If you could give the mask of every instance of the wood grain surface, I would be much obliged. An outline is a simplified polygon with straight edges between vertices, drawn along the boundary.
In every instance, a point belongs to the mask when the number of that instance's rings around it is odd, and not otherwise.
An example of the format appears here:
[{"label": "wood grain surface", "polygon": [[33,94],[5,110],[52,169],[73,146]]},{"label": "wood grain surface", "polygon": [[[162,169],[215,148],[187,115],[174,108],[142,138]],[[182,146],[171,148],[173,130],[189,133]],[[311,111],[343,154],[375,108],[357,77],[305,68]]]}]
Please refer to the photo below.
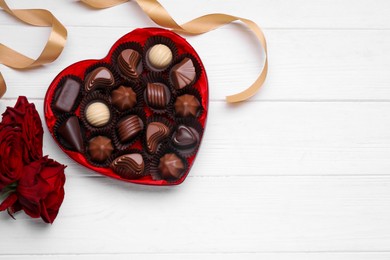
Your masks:
[{"label": "wood grain surface", "polygon": [[[57,219],[51,227],[20,212],[13,221],[6,213],[0,213],[0,259],[211,259],[326,260],[330,259],[379,260],[390,259],[390,0],[320,0],[316,1],[294,0],[206,0],[188,1],[160,0],[181,23],[210,12],[227,13],[251,19],[263,27],[268,40],[270,66],[268,79],[262,90],[248,102],[231,106],[224,102],[224,96],[240,91],[253,82],[263,63],[262,51],[249,31],[238,22],[201,36],[193,37],[185,36],[203,60],[209,78],[210,90],[210,104],[207,128],[198,157],[185,183],[177,187],[148,187],[124,183],[101,176],[78,165],[60,151],[45,127],[44,153],[67,165],[66,197]],[[62,69],[79,60],[104,57],[113,43],[123,35],[136,28],[155,26],[141,11],[135,2],[104,10],[93,10],[75,1],[25,0],[7,0],[12,8],[44,8],[53,12],[68,28],[69,39],[65,50],[59,59],[52,64],[30,71],[17,71],[0,66],[10,89],[0,103],[0,112],[13,105],[19,95],[25,95],[36,104],[43,121],[43,99],[49,84]],[[0,42],[32,56],[38,55],[50,29],[28,27],[0,12]]]}]

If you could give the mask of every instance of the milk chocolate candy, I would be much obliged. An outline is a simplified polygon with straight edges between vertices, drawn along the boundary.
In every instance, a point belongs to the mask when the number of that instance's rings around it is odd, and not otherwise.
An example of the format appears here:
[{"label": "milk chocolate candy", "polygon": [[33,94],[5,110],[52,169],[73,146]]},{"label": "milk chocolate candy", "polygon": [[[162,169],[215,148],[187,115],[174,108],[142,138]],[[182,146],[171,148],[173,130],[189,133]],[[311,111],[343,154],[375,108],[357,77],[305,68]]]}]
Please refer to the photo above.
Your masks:
[{"label": "milk chocolate candy", "polygon": [[118,65],[119,70],[126,76],[129,78],[133,79],[137,79],[142,72],[142,63],[140,62],[141,56],[137,51],[130,49],[124,49],[120,54],[117,59]]},{"label": "milk chocolate candy", "polygon": [[161,83],[149,83],[147,84],[146,93],[146,98],[149,106],[156,109],[164,109],[167,105],[169,103],[170,97],[170,93],[168,87]]},{"label": "milk chocolate candy", "polygon": [[87,92],[99,87],[111,87],[114,85],[115,81],[114,77],[112,73],[108,68],[104,67],[98,67],[87,75],[85,80],[85,84],[84,87]]},{"label": "milk chocolate candy", "polygon": [[125,142],[129,141],[135,137],[142,131],[143,127],[143,123],[141,119],[137,116],[135,115],[131,115],[122,119],[118,124],[118,133],[119,137],[122,142]]},{"label": "milk chocolate candy", "polygon": [[160,143],[167,137],[168,137],[170,131],[168,127],[164,124],[160,122],[153,122],[148,125],[146,133],[146,142],[149,153],[155,153],[157,150]]},{"label": "milk chocolate candy", "polygon": [[137,179],[143,176],[144,171],[145,167],[144,161],[142,155],[138,153],[134,153],[130,154],[127,154],[120,156],[113,161],[110,166],[113,170],[115,172],[124,178],[129,179]]},{"label": "milk chocolate candy", "polygon": [[176,180],[180,178],[183,173],[185,169],[185,166],[183,162],[176,154],[172,153],[168,153],[161,157],[159,162],[158,169],[163,179],[168,180]]},{"label": "milk chocolate candy", "polygon": [[54,103],[54,109],[55,109],[62,112],[70,112],[74,106],[80,92],[80,83],[74,80],[75,79],[67,78],[63,86],[61,88],[57,98],[56,99]]},{"label": "milk chocolate candy", "polygon": [[88,148],[88,152],[92,160],[98,162],[103,162],[108,159],[111,155],[114,149],[111,139],[107,137],[103,136],[99,136],[92,138],[89,142]]},{"label": "milk chocolate candy", "polygon": [[136,94],[131,87],[120,86],[120,87],[112,92],[111,97],[111,101],[114,106],[120,111],[124,111],[128,109],[133,108],[137,103],[137,99]]},{"label": "milk chocolate candy", "polygon": [[194,80],[196,76],[196,71],[193,62],[190,58],[184,58],[181,62],[175,65],[171,70],[171,79],[176,89],[181,89],[191,84]]},{"label": "milk chocolate candy", "polygon": [[176,113],[178,116],[185,117],[192,116],[196,117],[198,115],[200,108],[200,103],[198,99],[194,96],[193,95],[185,94],[186,95],[179,96],[176,100],[175,104],[174,105]]}]

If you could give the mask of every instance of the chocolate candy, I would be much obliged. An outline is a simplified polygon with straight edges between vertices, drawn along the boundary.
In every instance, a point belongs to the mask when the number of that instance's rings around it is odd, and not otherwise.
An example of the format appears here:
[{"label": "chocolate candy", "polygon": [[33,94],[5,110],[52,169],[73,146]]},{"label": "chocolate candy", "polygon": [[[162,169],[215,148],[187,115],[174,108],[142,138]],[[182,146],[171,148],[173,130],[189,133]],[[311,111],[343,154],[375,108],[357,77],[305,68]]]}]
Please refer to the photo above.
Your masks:
[{"label": "chocolate candy", "polygon": [[57,131],[60,136],[74,149],[79,152],[83,152],[84,150],[83,138],[82,137],[81,130],[78,118],[76,116],[72,116],[67,119],[59,126]]},{"label": "chocolate candy", "polygon": [[168,153],[161,157],[159,162],[158,169],[161,174],[162,178],[168,180],[175,180],[180,178],[182,174],[185,169],[185,166],[183,162],[176,154],[172,153]]},{"label": "chocolate candy", "polygon": [[198,99],[194,96],[193,95],[185,94],[186,95],[179,96],[176,101],[174,105],[175,109],[177,115],[183,117],[193,116],[197,116],[200,109],[200,103]]},{"label": "chocolate candy", "polygon": [[117,60],[119,69],[124,75],[132,79],[135,79],[139,77],[139,76],[142,72],[142,63],[140,63],[141,56],[137,51],[130,49],[126,49],[122,51]]},{"label": "chocolate candy", "polygon": [[168,89],[164,84],[160,83],[149,83],[147,84],[146,93],[146,98],[148,103],[152,108],[159,109],[164,109],[169,102],[170,98],[170,93]]},{"label": "chocolate candy", "polygon": [[123,86],[120,86],[120,87],[112,92],[111,97],[111,101],[112,103],[118,110],[123,111],[132,108],[136,105],[137,101],[136,93],[134,92],[132,88]]},{"label": "chocolate candy", "polygon": [[114,149],[111,139],[104,136],[99,136],[92,138],[89,142],[88,149],[89,155],[90,153],[91,160],[98,162],[103,162],[108,159],[111,155]]},{"label": "chocolate candy", "polygon": [[111,71],[105,67],[98,67],[87,75],[85,80],[85,84],[84,87],[87,92],[99,87],[111,87],[114,85],[115,81],[114,77]]},{"label": "chocolate candy", "polygon": [[182,152],[186,153],[187,152],[192,152],[196,148],[198,144],[200,139],[199,134],[194,128],[183,125],[179,125],[173,135],[172,140],[173,145]]},{"label": "chocolate candy", "polygon": [[142,177],[144,172],[145,164],[144,166],[144,161],[142,155],[137,153],[132,153],[134,154],[129,154],[123,155],[115,159],[110,165],[114,172],[118,173],[118,174],[124,178],[129,179],[136,179]]},{"label": "chocolate candy", "polygon": [[150,153],[155,153],[161,141],[167,137],[169,137],[168,136],[170,132],[169,128],[164,124],[160,122],[153,122],[148,125],[146,133],[146,138],[147,148]]},{"label": "chocolate candy", "polygon": [[121,120],[118,124],[118,134],[121,141],[124,142],[130,141],[132,139],[139,133],[143,130],[143,123],[141,119],[138,116],[134,115],[130,115]]},{"label": "chocolate candy", "polygon": [[173,57],[172,51],[171,51],[169,47],[163,44],[156,44],[148,50],[147,55],[147,59],[150,65],[154,68],[158,70],[162,70],[169,66],[172,61]]},{"label": "chocolate candy", "polygon": [[185,58],[184,60],[174,66],[173,67],[171,71],[171,79],[176,89],[181,89],[187,86],[193,82],[196,76],[196,73],[194,65],[191,59],[189,58]]},{"label": "chocolate candy", "polygon": [[85,111],[85,116],[88,123],[95,127],[101,127],[107,125],[110,120],[111,114],[111,113],[108,107],[105,103],[98,101],[92,101],[91,103],[87,104]]},{"label": "chocolate candy", "polygon": [[54,104],[54,108],[59,111],[66,112],[70,112],[74,106],[80,91],[80,83],[70,78],[67,78],[65,82],[61,89],[57,98]]}]

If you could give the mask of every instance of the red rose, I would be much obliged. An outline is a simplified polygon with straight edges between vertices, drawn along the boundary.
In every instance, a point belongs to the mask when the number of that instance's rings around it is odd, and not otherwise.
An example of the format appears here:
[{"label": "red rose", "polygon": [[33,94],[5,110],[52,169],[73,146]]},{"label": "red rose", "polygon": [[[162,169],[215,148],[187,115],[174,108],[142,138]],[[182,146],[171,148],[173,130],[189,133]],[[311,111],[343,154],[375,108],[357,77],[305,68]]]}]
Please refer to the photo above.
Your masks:
[{"label": "red rose", "polygon": [[57,215],[64,198],[64,189],[65,177],[64,172],[65,166],[51,159],[46,156],[37,161],[35,161],[23,168],[23,175],[18,184],[16,192],[18,198],[16,211],[21,208],[30,216],[34,218],[40,217],[47,223],[53,223]]},{"label": "red rose", "polygon": [[28,102],[27,98],[23,96],[20,96],[17,101],[14,108],[8,107],[3,114],[2,124],[7,126],[20,127],[22,130],[22,134],[23,140],[25,144],[25,148],[23,151],[23,159],[26,165],[42,157],[43,136],[43,132],[42,123],[39,116],[34,104]]},{"label": "red rose", "polygon": [[19,127],[5,126],[0,123],[0,191],[6,186],[17,181],[21,177],[23,168],[23,160],[22,156],[24,148],[23,149],[22,132]]}]

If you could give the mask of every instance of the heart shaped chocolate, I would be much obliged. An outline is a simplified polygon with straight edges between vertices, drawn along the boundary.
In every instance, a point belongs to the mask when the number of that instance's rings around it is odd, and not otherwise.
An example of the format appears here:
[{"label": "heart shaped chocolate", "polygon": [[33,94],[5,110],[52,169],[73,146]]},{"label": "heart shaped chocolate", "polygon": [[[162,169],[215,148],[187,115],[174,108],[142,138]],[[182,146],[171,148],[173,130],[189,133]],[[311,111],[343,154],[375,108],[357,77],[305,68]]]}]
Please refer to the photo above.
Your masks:
[{"label": "heart shaped chocolate", "polygon": [[208,108],[208,81],[203,65],[198,55],[185,39],[170,31],[157,28],[137,29],[124,36],[115,43],[105,58],[98,60],[87,60],[78,62],[64,69],[53,81],[49,87],[45,99],[45,116],[48,129],[61,149],[75,161],[101,174],[121,180],[139,184],[158,185],[174,185],[182,183],[188,174],[196,156],[204,131]]}]

